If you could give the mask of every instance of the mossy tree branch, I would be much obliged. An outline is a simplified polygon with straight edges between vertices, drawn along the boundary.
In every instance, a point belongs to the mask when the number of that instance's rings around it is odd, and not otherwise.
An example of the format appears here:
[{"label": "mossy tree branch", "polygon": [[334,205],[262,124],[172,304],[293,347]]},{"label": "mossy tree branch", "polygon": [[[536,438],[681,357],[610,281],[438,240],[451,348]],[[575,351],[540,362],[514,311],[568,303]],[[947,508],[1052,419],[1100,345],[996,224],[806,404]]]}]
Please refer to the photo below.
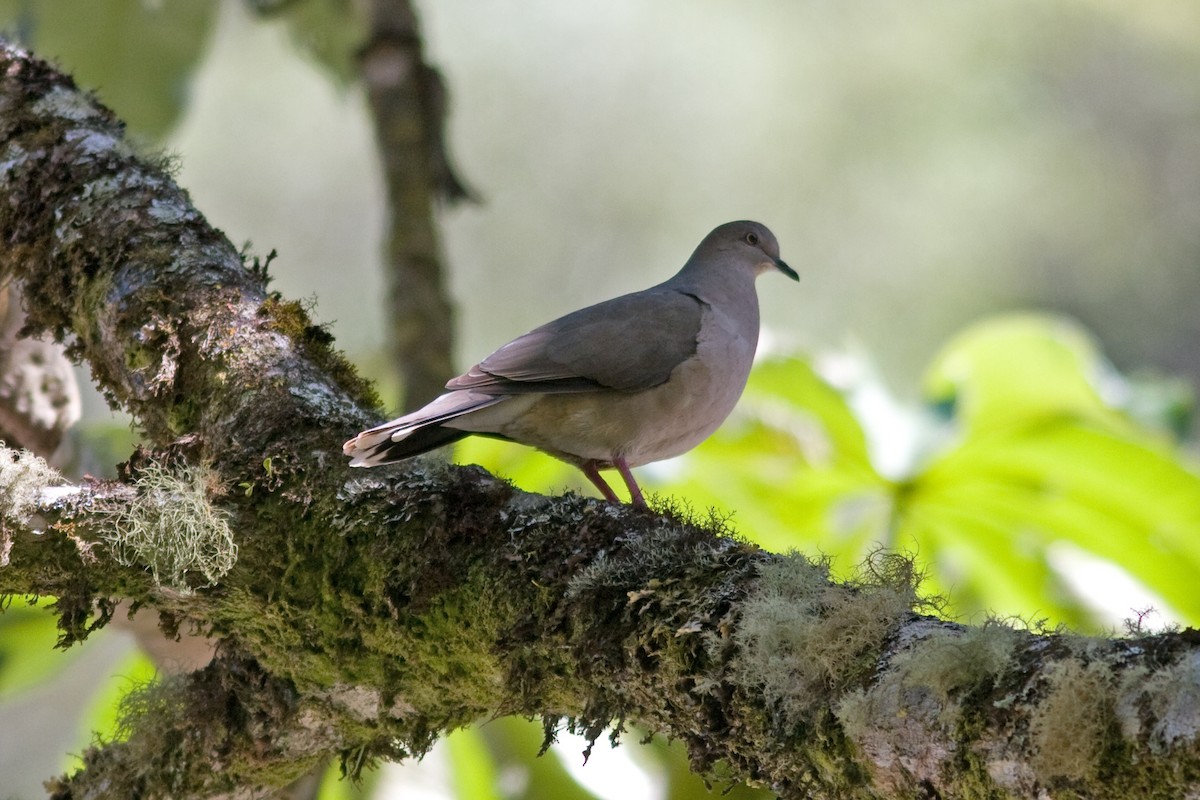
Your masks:
[{"label": "mossy tree branch", "polygon": [[[480,470],[419,461],[391,471],[349,472],[338,452],[342,439],[375,420],[372,397],[297,305],[265,292],[259,275],[209,226],[160,167],[131,150],[113,116],[49,65],[8,46],[0,60],[0,273],[24,280],[31,330],[69,339],[111,401],[135,414],[149,445],[128,464],[123,487],[84,486],[67,515],[47,488],[59,482],[12,455],[0,517],[7,543],[0,592],[55,592],[65,632],[83,636],[118,596],[161,610],[167,631],[186,625],[221,638],[220,654],[207,669],[144,689],[128,702],[126,738],[88,751],[85,770],[54,783],[57,798],[251,796],[261,787],[279,787],[327,755],[340,753],[348,767],[423,752],[439,733],[500,713],[540,716],[551,732],[560,719],[592,736],[627,722],[686,740],[695,769],[762,783],[789,797],[1183,796],[1200,791],[1200,635],[1193,631],[1111,640],[1019,632],[994,623],[973,629],[921,615],[909,561],[880,556],[858,582],[834,584],[822,564],[764,552],[706,525],[575,497],[525,495]],[[110,544],[122,515],[98,509],[88,493],[106,492],[120,508],[173,506],[170,475],[193,489],[230,530],[238,559],[222,576],[154,569],[154,543],[130,550]]]}]

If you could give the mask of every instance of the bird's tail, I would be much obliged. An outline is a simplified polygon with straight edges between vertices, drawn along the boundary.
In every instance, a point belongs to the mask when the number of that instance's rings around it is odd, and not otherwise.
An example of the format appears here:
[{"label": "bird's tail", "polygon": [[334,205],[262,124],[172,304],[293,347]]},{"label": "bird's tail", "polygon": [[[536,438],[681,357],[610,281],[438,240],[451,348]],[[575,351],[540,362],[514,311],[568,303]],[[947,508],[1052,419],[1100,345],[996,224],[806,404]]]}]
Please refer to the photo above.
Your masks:
[{"label": "bird's tail", "polygon": [[358,434],[343,445],[344,454],[351,457],[350,467],[368,467],[397,462],[432,450],[467,436],[471,432],[443,426],[447,421],[502,401],[507,398],[466,391],[455,391],[442,395],[421,409]]}]

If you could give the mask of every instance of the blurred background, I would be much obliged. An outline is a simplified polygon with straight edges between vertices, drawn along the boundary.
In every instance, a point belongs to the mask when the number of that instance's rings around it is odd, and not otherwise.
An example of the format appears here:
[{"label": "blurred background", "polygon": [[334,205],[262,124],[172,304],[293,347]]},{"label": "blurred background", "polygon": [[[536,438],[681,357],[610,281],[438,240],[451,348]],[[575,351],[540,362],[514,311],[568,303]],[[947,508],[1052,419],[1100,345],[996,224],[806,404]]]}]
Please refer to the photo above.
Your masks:
[{"label": "blurred background", "polygon": [[[447,275],[456,311],[457,365],[466,368],[512,337],[566,311],[668,278],[709,228],[735,218],[756,218],[772,227],[801,283],[763,277],[764,356],[780,358],[752,383],[745,413],[691,459],[645,470],[652,488],[735,513],[733,524],[770,547],[830,552],[852,564],[876,542],[917,548],[957,611],[1103,629],[1153,605],[1159,624],[1200,620],[1185,596],[1197,555],[1189,550],[1176,574],[1155,578],[1200,519],[1188,414],[1200,367],[1200,4],[1167,0],[1127,4],[1056,0],[889,2],[636,0],[416,1],[429,62],[441,69],[451,95],[447,143],[459,171],[483,202],[438,210]],[[273,289],[310,301],[314,315],[399,407],[401,388],[388,358],[383,259],[387,213],[381,167],[353,55],[363,28],[354,4],[337,0],[0,0],[0,27],[95,90],[147,148],[171,153],[179,181],[211,223],[258,256],[275,249]],[[1042,408],[1051,395],[1132,450],[1057,451],[1065,475],[1085,461],[1142,470],[1108,479],[1141,491],[1129,503],[1175,517],[1141,519],[1095,546],[1115,513],[1075,514],[1074,507],[1017,514],[1007,534],[898,515],[896,493],[941,469],[954,476],[975,468],[963,436],[994,428],[996,417],[964,402],[964,369],[991,391],[992,407]],[[424,764],[387,767],[362,789],[331,782],[321,796],[490,797],[689,797],[705,791],[660,744],[600,752],[580,771],[582,743],[568,739],[549,756],[533,762],[540,731],[507,719],[449,738]],[[102,722],[120,685],[154,672],[129,639],[114,632],[64,654],[30,646],[50,616],[13,607],[0,622],[0,797],[37,797],[39,780],[64,768]],[[805,434],[795,434],[796,455],[834,486],[811,508],[857,514],[853,524],[816,523],[799,511],[815,482],[792,475],[776,407],[784,400],[820,427],[838,462],[824,473]],[[571,472],[511,445],[468,443],[457,458],[478,461],[534,491],[583,486]],[[81,467],[99,474],[127,456],[137,431],[85,389]],[[914,524],[911,542],[894,532]]]}]

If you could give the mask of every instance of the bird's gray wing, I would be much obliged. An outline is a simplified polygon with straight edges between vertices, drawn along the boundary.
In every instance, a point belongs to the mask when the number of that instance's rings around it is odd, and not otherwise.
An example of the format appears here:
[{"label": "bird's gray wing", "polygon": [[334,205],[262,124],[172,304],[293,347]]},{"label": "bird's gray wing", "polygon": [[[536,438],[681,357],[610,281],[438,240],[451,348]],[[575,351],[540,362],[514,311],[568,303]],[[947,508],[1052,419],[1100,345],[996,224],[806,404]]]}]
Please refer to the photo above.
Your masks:
[{"label": "bird's gray wing", "polygon": [[500,348],[463,375],[448,382],[448,390],[467,389],[494,394],[583,392],[601,389],[636,392],[665,383],[674,368],[695,354],[701,322],[702,302],[693,295],[669,289],[658,288],[623,296],[576,311],[542,326]]}]

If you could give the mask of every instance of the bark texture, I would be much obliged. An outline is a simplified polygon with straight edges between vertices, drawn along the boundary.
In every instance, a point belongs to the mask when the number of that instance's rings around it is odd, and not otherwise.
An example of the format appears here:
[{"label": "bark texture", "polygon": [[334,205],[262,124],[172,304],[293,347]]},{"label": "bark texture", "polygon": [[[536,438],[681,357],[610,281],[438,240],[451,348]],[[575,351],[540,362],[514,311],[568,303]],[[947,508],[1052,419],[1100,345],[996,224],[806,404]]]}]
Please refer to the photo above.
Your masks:
[{"label": "bark texture", "polygon": [[119,598],[159,610],[164,630],[193,629],[221,640],[209,666],[138,691],[127,703],[124,738],[88,750],[83,770],[52,783],[55,798],[257,797],[292,780],[332,753],[352,772],[365,763],[422,753],[440,733],[495,714],[543,717],[549,734],[564,724],[593,736],[628,723],[685,740],[695,769],[769,786],[785,797],[1200,797],[1200,636],[1193,630],[1114,640],[1012,630],[996,623],[970,628],[922,615],[909,561],[881,555],[856,582],[834,583],[821,563],[770,554],[727,535],[717,520],[694,524],[672,510],[642,511],[573,496],[554,498],[524,494],[482,471],[422,459],[393,470],[350,472],[339,452],[344,438],[376,420],[374,397],[297,305],[264,291],[261,273],[206,223],[167,174],[124,142],[120,122],[53,68],[17,48],[3,47],[0,64],[0,273],[24,281],[30,327],[68,342],[113,403],[133,412],[147,438],[118,483],[69,486],[27,453],[0,452],[0,593],[54,595],[65,645],[103,624]]}]

